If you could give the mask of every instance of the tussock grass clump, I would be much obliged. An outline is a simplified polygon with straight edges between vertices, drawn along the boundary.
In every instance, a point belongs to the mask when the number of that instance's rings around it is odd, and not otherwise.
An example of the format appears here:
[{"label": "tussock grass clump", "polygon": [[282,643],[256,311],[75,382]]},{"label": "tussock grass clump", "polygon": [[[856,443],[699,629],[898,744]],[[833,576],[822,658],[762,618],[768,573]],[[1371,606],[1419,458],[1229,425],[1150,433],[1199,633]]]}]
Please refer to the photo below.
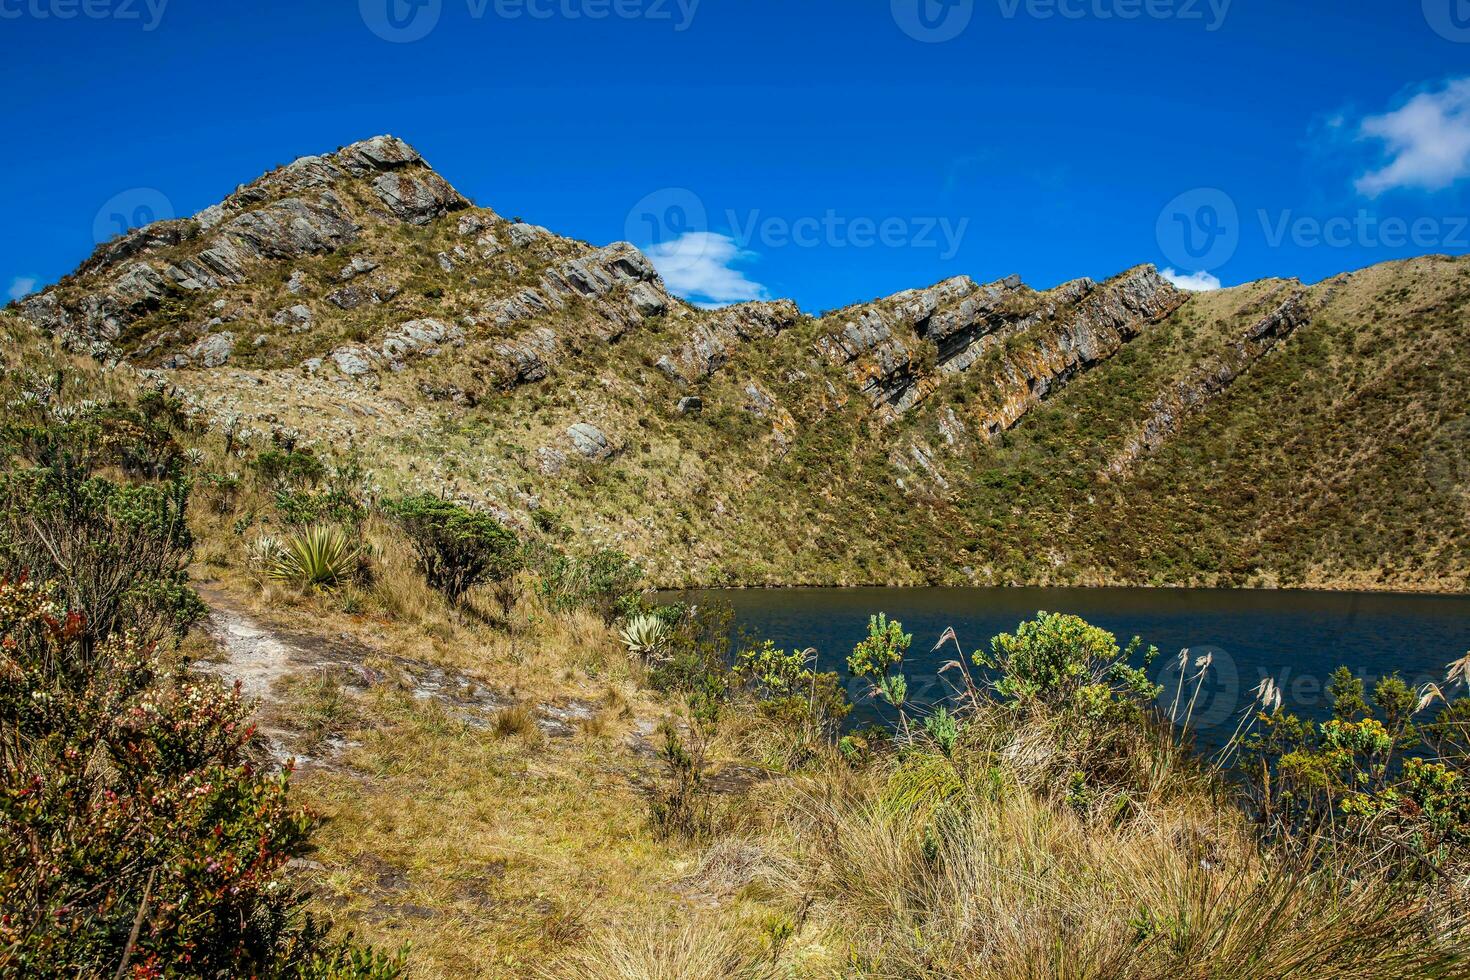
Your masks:
[{"label": "tussock grass clump", "polygon": [[547,980],[777,980],[786,976],[734,932],[710,921],[690,921],[679,925],[666,922],[647,923],[603,934],[563,962],[548,969],[540,975]]},{"label": "tussock grass clump", "polygon": [[956,763],[939,757],[887,760],[854,783],[849,775],[820,776],[796,794],[785,819],[801,870],[785,883],[793,895],[816,895],[811,917],[835,941],[850,947],[854,976],[981,979],[1035,976],[1173,978],[1177,977],[1325,975],[1351,977],[1434,974],[1461,963],[1465,915],[1433,916],[1429,897],[1384,876],[1357,876],[1352,868],[1305,858],[1287,859],[1261,849],[1246,824],[1203,794],[1150,807],[1120,820],[1099,820],[1027,789],[1000,757],[985,753]]},{"label": "tussock grass clump", "polygon": [[537,739],[541,734],[533,712],[527,705],[519,704],[498,710],[491,720],[490,731],[494,737],[502,739],[518,738],[523,739]]}]

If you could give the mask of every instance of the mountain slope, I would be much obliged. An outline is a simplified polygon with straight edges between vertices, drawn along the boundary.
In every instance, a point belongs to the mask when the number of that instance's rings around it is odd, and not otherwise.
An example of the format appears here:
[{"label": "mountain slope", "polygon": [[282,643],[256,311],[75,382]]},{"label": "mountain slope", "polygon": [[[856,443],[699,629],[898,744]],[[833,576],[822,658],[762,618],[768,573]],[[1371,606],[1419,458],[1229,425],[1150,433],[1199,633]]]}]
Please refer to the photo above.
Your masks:
[{"label": "mountain slope", "polygon": [[1054,583],[1255,584],[1463,590],[1467,583],[1467,513],[1465,314],[1470,262],[1438,256],[1381,266],[1312,286],[1273,280],[1190,297],[1142,265],[1102,283],[1082,279],[1039,293],[1013,277],[984,285],[963,277],[812,318],[787,301],[701,311],[669,295],[648,259],[625,242],[599,249],[471,205],[401,140],[380,137],[273,171],[192,219],[157,224],[102,246],[74,275],[11,310],[40,329],[181,388],[203,419],[245,441],[287,440],[361,454],[385,493],[417,486],[477,500],[517,523],[553,519],[584,544],[615,545],[643,559],[659,584]]}]

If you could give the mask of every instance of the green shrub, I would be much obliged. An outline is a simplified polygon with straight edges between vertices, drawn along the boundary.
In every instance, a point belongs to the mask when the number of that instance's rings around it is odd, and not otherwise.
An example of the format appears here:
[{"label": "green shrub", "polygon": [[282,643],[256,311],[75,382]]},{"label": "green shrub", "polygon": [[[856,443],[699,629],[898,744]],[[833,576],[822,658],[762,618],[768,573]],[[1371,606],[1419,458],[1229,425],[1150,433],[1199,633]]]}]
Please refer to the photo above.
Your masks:
[{"label": "green shrub", "polygon": [[[1014,634],[1001,634],[993,638],[990,653],[977,652],[973,658],[979,665],[997,672],[996,692],[1015,705],[1061,711],[1099,723],[1138,719],[1162,689],[1148,681],[1145,670],[1129,663],[1142,644],[1136,637],[1125,650],[1120,648],[1113,634],[1089,624],[1077,616],[1040,612],[1035,620],[1022,623]],[[1150,647],[1144,661],[1151,662],[1158,652]]]},{"label": "green shrub", "polygon": [[98,640],[51,588],[38,582],[0,582],[0,836],[0,974],[19,976],[113,976],[127,957],[136,976],[280,975],[299,966],[327,975],[390,978],[399,972],[391,962],[372,956],[372,969],[355,970],[351,947],[327,945],[323,931],[302,914],[302,897],[282,881],[279,871],[304,842],[312,821],[288,802],[286,776],[261,776],[248,762],[253,729],[235,691],[179,673],[129,634]]},{"label": "green shrub", "polygon": [[538,591],[551,608],[561,611],[580,608],[594,609],[610,623],[623,614],[637,611],[640,604],[638,587],[643,575],[641,566],[627,555],[614,549],[601,549],[586,556],[570,556],[559,553],[543,554],[540,559]]},{"label": "green shrub", "polygon": [[270,489],[283,484],[294,488],[315,487],[327,477],[327,467],[310,449],[292,450],[270,449],[262,452],[252,461],[251,465],[260,484]]},{"label": "green shrub", "polygon": [[190,487],[186,481],[174,480],[158,484],[120,485],[99,477],[87,476],[65,463],[56,466],[0,475],[0,573],[14,580],[26,576],[59,582],[68,604],[89,622],[89,634],[101,641],[124,626],[135,630],[142,642],[157,642],[169,636],[179,636],[205,613],[202,605],[187,586],[185,570],[191,560],[193,540],[185,520]]},{"label": "green shrub", "polygon": [[419,565],[429,585],[442,593],[452,602],[458,602],[465,592],[478,584],[503,582],[513,577],[522,566],[521,546],[515,534],[490,514],[430,495],[420,495],[386,503],[384,509],[405,531],[416,553]]}]

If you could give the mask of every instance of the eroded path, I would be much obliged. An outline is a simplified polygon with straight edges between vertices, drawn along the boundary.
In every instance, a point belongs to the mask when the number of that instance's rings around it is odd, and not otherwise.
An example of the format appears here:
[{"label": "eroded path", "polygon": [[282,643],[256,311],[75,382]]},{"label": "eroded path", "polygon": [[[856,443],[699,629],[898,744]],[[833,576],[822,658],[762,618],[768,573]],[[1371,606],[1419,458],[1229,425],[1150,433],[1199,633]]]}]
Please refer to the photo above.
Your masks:
[{"label": "eroded path", "polygon": [[[239,682],[243,696],[257,708],[258,731],[269,741],[271,754],[282,762],[293,756],[300,762],[324,762],[292,751],[298,731],[288,713],[280,709],[282,684],[286,682],[326,674],[353,696],[361,696],[377,685],[391,684],[411,694],[416,700],[438,702],[455,718],[479,729],[490,725],[496,712],[517,705],[517,699],[494,690],[473,677],[387,652],[347,633],[327,636],[290,631],[268,625],[224,591],[205,585],[198,590],[210,610],[205,628],[218,648],[219,658],[198,663],[200,669],[216,674],[229,683]],[[572,736],[577,723],[592,718],[597,710],[591,702],[570,698],[533,706],[534,721],[545,735],[555,738]],[[342,745],[330,739],[325,744],[327,757]],[[651,733],[653,725],[649,722],[638,726],[640,734]]]}]

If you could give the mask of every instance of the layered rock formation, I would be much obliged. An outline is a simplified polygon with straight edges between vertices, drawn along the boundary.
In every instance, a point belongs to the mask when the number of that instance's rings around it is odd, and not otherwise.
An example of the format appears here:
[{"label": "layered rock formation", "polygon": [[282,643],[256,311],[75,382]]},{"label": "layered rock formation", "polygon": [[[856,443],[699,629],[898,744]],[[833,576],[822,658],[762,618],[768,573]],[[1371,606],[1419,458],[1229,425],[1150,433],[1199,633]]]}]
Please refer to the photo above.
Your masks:
[{"label": "layered rock formation", "polygon": [[1150,323],[1158,321],[1182,305],[1187,296],[1162,279],[1152,266],[1139,266],[1099,286],[1088,278],[1036,294],[1014,276],[981,287],[967,277],[952,278],[927,289],[903,292],[878,303],[851,308],[827,318],[839,325],[819,338],[816,349],[831,363],[843,366],[873,407],[889,422],[914,408],[935,390],[942,376],[967,372],[992,350],[999,350],[995,364],[984,370],[994,391],[994,409],[981,422],[981,429],[992,435],[1015,424],[1026,410],[1066,383],[1073,375],[1108,357]]}]

